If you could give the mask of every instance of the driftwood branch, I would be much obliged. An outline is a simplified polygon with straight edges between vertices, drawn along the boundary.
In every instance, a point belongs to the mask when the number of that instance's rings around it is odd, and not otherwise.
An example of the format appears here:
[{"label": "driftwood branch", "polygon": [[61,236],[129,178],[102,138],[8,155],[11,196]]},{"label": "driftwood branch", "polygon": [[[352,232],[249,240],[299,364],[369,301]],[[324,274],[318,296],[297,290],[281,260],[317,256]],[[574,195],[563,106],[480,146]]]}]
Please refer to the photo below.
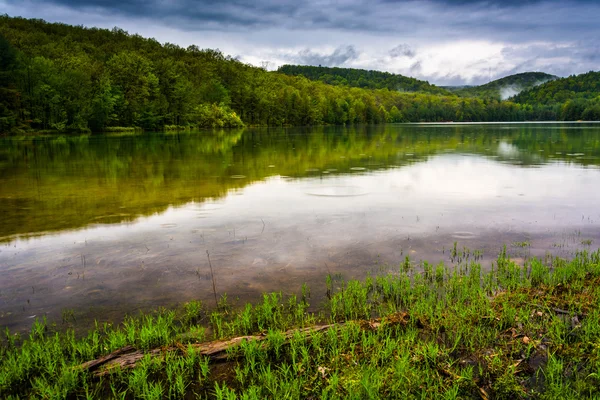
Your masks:
[{"label": "driftwood branch", "polygon": [[[251,336],[242,336],[227,340],[221,341],[215,341],[185,346],[181,344],[173,346],[158,348],[146,351],[142,350],[137,350],[132,346],[126,346],[98,359],[90,361],[80,365],[79,367],[85,370],[92,372],[97,376],[102,376],[110,373],[111,369],[118,367],[123,369],[132,368],[147,354],[153,357],[158,357],[168,352],[186,352],[190,347],[196,351],[201,355],[208,357],[213,361],[224,360],[227,358],[227,350],[240,345],[244,341],[262,341],[266,339],[267,335],[253,335]],[[330,324],[295,330],[289,330],[284,333],[286,341],[290,340],[297,332],[308,337],[311,333],[323,331],[335,326],[340,326],[344,324]]]},{"label": "driftwood branch", "polygon": [[95,370],[99,367],[111,361],[129,353],[135,352],[135,348],[132,346],[126,346],[113,352],[107,355],[80,365],[82,369],[91,371]]},{"label": "driftwood branch", "polygon": [[[267,339],[267,335],[261,335],[242,336],[227,340],[215,341],[190,345],[186,346],[179,343],[173,346],[163,347],[145,351],[136,349],[132,346],[126,346],[100,358],[79,365],[79,368],[94,373],[95,376],[102,376],[110,373],[112,369],[119,367],[123,369],[133,368],[139,360],[148,354],[152,357],[159,357],[168,352],[178,352],[185,353],[190,347],[201,355],[208,357],[212,361],[227,360],[227,350],[240,345],[244,341],[263,341]],[[306,328],[289,330],[284,333],[285,341],[290,341],[298,332],[307,339],[312,333],[325,331],[332,328],[337,328],[345,325],[345,323],[336,323],[338,324],[319,325]],[[385,318],[385,322],[389,324],[406,324],[408,321],[408,315],[404,313],[398,313]],[[363,321],[359,322],[363,329],[378,329],[382,323],[381,318],[369,321]]]}]

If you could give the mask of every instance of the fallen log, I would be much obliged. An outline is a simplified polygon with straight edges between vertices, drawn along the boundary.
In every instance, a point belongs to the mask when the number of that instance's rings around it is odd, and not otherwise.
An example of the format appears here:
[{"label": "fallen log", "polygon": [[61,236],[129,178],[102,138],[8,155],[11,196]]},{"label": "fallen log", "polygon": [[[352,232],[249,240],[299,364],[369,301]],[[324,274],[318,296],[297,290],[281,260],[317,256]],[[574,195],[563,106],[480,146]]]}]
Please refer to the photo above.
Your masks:
[{"label": "fallen log", "polygon": [[[92,373],[97,377],[109,374],[112,369],[116,368],[127,369],[135,367],[136,363],[148,354],[152,357],[159,357],[168,352],[179,352],[185,354],[190,347],[199,354],[207,357],[212,361],[218,361],[227,359],[227,353],[228,349],[238,346],[244,341],[263,341],[268,338],[266,334],[242,336],[229,339],[188,345],[186,346],[180,343],[172,346],[158,348],[144,351],[128,345],[100,358],[81,364],[77,367]],[[408,315],[404,313],[396,313],[383,319],[378,318],[370,321],[357,321],[362,329],[377,329],[384,323],[391,325],[408,323]],[[345,325],[345,323],[320,325],[299,329],[292,329],[284,332],[285,342],[289,341],[298,333],[308,338],[312,333],[325,331],[331,328],[337,328]]]},{"label": "fallen log", "polygon": [[135,352],[135,347],[128,345],[113,352],[107,355],[80,365],[81,369],[92,371],[96,369],[102,365],[121,356],[131,352]]},{"label": "fallen log", "polygon": [[[136,363],[148,354],[153,357],[158,357],[168,352],[185,352],[190,347],[196,351],[201,355],[208,357],[213,361],[224,360],[227,358],[227,350],[240,345],[244,340],[249,341],[262,341],[266,339],[266,335],[262,334],[258,335],[242,336],[227,340],[202,343],[185,346],[181,344],[144,351],[145,350],[137,350],[132,346],[126,346],[100,358],[78,365],[81,369],[93,372],[95,376],[102,376],[110,373],[111,370],[118,367],[126,369],[135,367]],[[316,332],[324,331],[332,327],[338,327],[345,324],[329,324],[300,329],[289,330],[284,333],[287,342],[298,332],[306,336]]]}]

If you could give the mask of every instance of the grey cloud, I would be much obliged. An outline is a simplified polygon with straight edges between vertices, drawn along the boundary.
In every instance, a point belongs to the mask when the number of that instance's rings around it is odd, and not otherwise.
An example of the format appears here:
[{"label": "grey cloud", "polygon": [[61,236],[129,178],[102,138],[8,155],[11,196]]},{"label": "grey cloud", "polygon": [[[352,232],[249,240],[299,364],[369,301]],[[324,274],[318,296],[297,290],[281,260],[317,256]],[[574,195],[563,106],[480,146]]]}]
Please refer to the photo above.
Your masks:
[{"label": "grey cloud", "polygon": [[304,65],[319,65],[331,67],[342,65],[350,61],[356,60],[359,56],[359,53],[352,44],[347,46],[341,46],[335,49],[332,53],[324,54],[317,53],[307,49],[300,51],[297,55],[290,57],[293,62]]},{"label": "grey cloud", "polygon": [[125,17],[146,18],[171,24],[176,23],[179,28],[194,30],[267,27],[278,25],[285,16],[292,16],[300,10],[295,1],[268,1],[256,2],[249,0],[228,0],[224,1],[212,0],[205,0],[201,1],[187,0],[164,1],[160,0],[11,0],[5,0],[6,3],[14,5],[22,5],[26,8],[35,9],[36,5],[46,5],[51,4],[89,13],[101,13],[109,15]]},{"label": "grey cloud", "polygon": [[[467,83],[472,84],[482,84],[508,75],[530,71],[537,71],[544,72],[558,76],[566,76],[598,69],[598,59],[600,59],[600,48],[594,40],[573,42],[568,45],[552,43],[536,43],[529,45],[506,46],[501,53],[504,61],[489,67],[486,73],[476,74],[470,77]],[[448,74],[437,74],[421,77],[440,85],[452,85],[463,84],[467,81],[458,72]],[[468,67],[477,67],[477,62]]]},{"label": "grey cloud", "polygon": [[594,62],[600,61],[600,46],[595,45],[597,46],[594,48],[590,48],[583,52],[582,57],[585,60],[589,62]]},{"label": "grey cloud", "polygon": [[130,17],[142,17],[177,25],[180,29],[195,30],[231,30],[267,29],[275,27],[290,29],[329,29],[366,32],[393,32],[407,34],[433,35],[443,39],[471,33],[475,38],[488,37],[520,39],[543,36],[556,38],[562,36],[576,37],[580,33],[586,31],[600,32],[597,21],[600,4],[591,0],[574,0],[570,1],[548,0],[375,0],[371,1],[351,0],[335,1],[331,0],[298,2],[293,0],[176,0],[172,1],[156,0],[3,0],[8,4],[34,10],[41,5],[53,4],[82,11]]},{"label": "grey cloud", "polygon": [[568,45],[559,45],[552,43],[533,44],[526,46],[507,46],[502,53],[506,59],[522,59],[523,61],[508,72],[514,73],[535,69],[561,76],[572,74],[574,70],[580,72],[598,69],[598,65],[597,60],[600,59],[600,48],[595,40],[573,42]]},{"label": "grey cloud", "polygon": [[389,53],[390,57],[395,58],[403,57],[413,58],[416,56],[416,52],[407,44],[400,44],[389,51]]},{"label": "grey cloud", "polygon": [[442,74],[429,76],[428,79],[431,82],[441,86],[461,86],[466,84],[471,85],[477,85],[486,83],[491,80],[489,75],[477,75],[473,76],[470,80],[466,81],[464,77],[459,74],[452,73],[450,74]]},{"label": "grey cloud", "polygon": [[422,68],[422,63],[421,61],[417,61],[410,66],[410,72],[413,74],[419,74]]}]

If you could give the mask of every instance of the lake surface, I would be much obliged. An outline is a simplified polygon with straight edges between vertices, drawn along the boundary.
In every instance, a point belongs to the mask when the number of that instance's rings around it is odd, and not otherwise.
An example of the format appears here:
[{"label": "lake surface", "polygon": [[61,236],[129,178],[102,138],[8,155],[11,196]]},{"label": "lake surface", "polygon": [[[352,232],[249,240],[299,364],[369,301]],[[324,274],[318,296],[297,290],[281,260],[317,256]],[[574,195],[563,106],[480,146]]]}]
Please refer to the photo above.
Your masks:
[{"label": "lake surface", "polygon": [[72,310],[79,324],[119,319],[128,314],[196,299],[214,305],[209,259],[214,271],[217,295],[227,294],[229,300],[255,300],[265,291],[299,292],[305,281],[312,290],[314,305],[323,299],[326,274],[347,278],[360,278],[387,265],[396,266],[408,255],[416,266],[423,260],[451,263],[449,248],[483,251],[483,266],[489,266],[504,244],[515,259],[549,254],[568,257],[581,248],[598,248],[600,232],[600,124],[409,124],[362,127],[255,129],[234,131],[57,138],[0,139],[0,327],[18,331],[29,327],[35,318],[45,316],[60,324],[63,309]]}]

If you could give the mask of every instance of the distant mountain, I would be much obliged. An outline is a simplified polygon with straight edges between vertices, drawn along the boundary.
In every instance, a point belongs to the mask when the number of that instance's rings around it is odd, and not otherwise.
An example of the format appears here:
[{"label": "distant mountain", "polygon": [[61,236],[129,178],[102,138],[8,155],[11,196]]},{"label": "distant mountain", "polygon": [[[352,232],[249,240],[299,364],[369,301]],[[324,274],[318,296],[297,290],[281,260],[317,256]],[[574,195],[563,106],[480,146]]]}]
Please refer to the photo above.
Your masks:
[{"label": "distant mountain", "polygon": [[578,75],[574,75],[564,78],[557,79],[539,86],[532,88],[517,95],[514,99],[516,102],[530,104],[542,104],[549,105],[559,103],[563,103],[568,100],[590,100],[600,96],[600,72],[590,72]]},{"label": "distant mountain", "polygon": [[443,87],[446,89],[453,92],[462,97],[470,97],[491,98],[501,100],[505,100],[518,94],[523,91],[558,78],[557,76],[552,75],[541,72],[527,72],[508,76],[497,80],[492,81],[486,84],[477,86],[465,86]]},{"label": "distant mountain", "polygon": [[277,71],[281,73],[292,76],[302,76],[314,81],[319,81],[333,85],[355,87],[371,89],[382,89],[386,88],[392,91],[411,92],[422,92],[447,95],[450,94],[447,90],[431,84],[427,81],[423,81],[413,78],[391,73],[371,70],[332,67],[289,65],[283,65]]},{"label": "distant mountain", "polygon": [[512,100],[521,104],[542,107],[546,107],[546,109],[554,109],[560,120],[577,120],[600,121],[600,72],[589,71],[588,73],[561,78],[530,89],[521,93],[513,98]]}]

